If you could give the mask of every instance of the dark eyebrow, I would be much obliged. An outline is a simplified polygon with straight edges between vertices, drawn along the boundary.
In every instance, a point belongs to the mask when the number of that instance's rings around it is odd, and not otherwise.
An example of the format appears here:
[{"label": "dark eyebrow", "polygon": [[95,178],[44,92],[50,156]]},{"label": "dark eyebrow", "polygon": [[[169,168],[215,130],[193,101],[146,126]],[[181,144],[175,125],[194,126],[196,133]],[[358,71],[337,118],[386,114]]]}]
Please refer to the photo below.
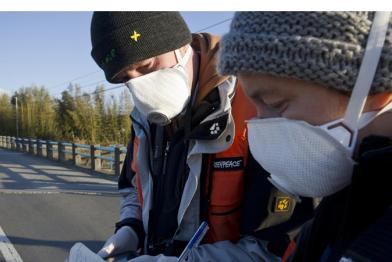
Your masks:
[{"label": "dark eyebrow", "polygon": [[127,69],[134,70],[132,69],[137,69],[137,68],[149,65],[154,62],[154,59],[147,59],[150,60],[146,62],[145,60],[141,61],[129,66]]},{"label": "dark eyebrow", "polygon": [[145,60],[135,63],[137,64],[130,65],[121,70],[119,74],[116,77],[117,80],[118,78],[118,81],[122,81],[121,79],[125,78],[126,76],[126,71],[129,70],[134,70],[138,68],[151,65],[153,62],[154,64],[155,59],[149,59],[150,61],[145,62]]}]

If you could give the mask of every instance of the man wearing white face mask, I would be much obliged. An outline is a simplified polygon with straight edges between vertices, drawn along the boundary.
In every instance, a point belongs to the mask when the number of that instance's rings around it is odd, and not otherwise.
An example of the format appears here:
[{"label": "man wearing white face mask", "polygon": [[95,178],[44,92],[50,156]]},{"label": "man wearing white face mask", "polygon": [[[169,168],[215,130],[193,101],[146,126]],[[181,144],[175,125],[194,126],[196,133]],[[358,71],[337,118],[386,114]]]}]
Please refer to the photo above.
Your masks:
[{"label": "man wearing white face mask", "polygon": [[391,174],[392,152],[392,29],[390,12],[240,12],[235,15],[229,33],[223,37],[221,44],[221,56],[219,68],[223,75],[237,75],[245,93],[257,107],[258,119],[248,120],[248,138],[252,155],[270,174],[269,180],[278,188],[294,197],[323,197],[313,220],[304,227],[297,241],[294,253],[290,254],[290,261],[392,261],[392,178]]},{"label": "man wearing white face mask", "polygon": [[[123,196],[119,221],[116,225],[116,232],[97,254],[105,258],[126,252],[140,250],[145,256],[138,257],[133,261],[175,261],[202,222],[207,221],[209,229],[200,246],[191,250],[186,261],[241,261],[278,260],[298,228],[313,215],[313,200],[304,198],[301,203],[275,188],[267,179],[266,173],[249,154],[245,120],[255,116],[255,109],[237,86],[236,78],[219,76],[216,69],[219,38],[205,33],[191,35],[179,12],[95,12],[91,22],[92,56],[103,70],[108,81],[114,83],[124,83],[129,89],[135,104],[131,117],[133,122],[132,135],[119,182],[119,190]],[[252,199],[251,194],[261,194],[257,203],[257,210],[244,199]],[[259,180],[258,186],[252,188],[254,180]]]}]

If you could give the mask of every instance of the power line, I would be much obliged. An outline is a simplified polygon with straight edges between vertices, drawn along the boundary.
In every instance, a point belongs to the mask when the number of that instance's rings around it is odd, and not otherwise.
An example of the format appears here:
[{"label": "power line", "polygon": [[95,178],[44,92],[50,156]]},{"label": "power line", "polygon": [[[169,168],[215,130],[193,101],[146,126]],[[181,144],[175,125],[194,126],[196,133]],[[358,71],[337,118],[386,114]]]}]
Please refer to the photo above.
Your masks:
[{"label": "power line", "polygon": [[[75,98],[79,98],[91,95],[99,94],[102,93],[116,89],[126,86],[125,84],[120,84],[106,89],[100,90],[96,90],[92,92],[86,93],[80,94],[82,95],[72,96]],[[58,94],[59,97],[62,94]],[[63,90],[62,92],[63,92],[67,90]]]},{"label": "power line", "polygon": [[194,33],[198,33],[206,30],[216,26],[232,20],[234,18],[229,18],[224,20],[223,20],[207,27],[199,30]]},{"label": "power line", "polygon": [[102,79],[98,81],[97,81],[84,84],[76,83],[74,84],[84,88],[90,86],[97,85],[102,83],[107,82],[106,79]]},{"label": "power line", "polygon": [[125,84],[121,84],[113,87],[98,91],[94,91],[90,93],[90,95],[102,93],[112,90],[122,87],[126,86]]},{"label": "power line", "polygon": [[61,85],[67,84],[73,81],[80,79],[85,78],[91,75],[95,74],[99,72],[101,72],[101,70],[97,70],[92,72],[76,77],[73,79],[66,81],[63,82],[55,85],[48,88],[47,88],[48,90],[52,89],[56,87],[63,86]]},{"label": "power line", "polygon": [[94,82],[103,81],[105,81],[105,79],[103,79],[100,75],[98,78],[94,78],[90,79],[91,78],[84,79],[79,81],[71,82],[71,84],[77,84],[83,86],[88,85]]},{"label": "power line", "polygon": [[[100,70],[96,70],[98,71],[91,72],[89,73],[75,78],[57,85],[50,88],[47,89],[49,89],[60,86],[73,81],[84,78],[88,76],[96,73],[102,71]],[[201,29],[195,32],[196,33],[198,33],[206,30],[217,26],[232,20],[234,18],[228,18],[223,20],[209,26]],[[81,89],[85,88],[92,85],[102,83],[106,81],[107,80],[100,80],[100,81],[86,85],[80,86],[78,87]],[[108,91],[113,89],[111,88],[112,89],[108,89]]]},{"label": "power line", "polygon": [[[83,85],[75,84],[79,89],[83,89],[88,87],[95,86],[95,87],[98,86],[98,85],[103,83],[107,81],[105,80],[101,80],[99,81]],[[65,90],[61,90],[57,92],[53,93],[56,95],[59,95],[60,94],[64,91],[66,90],[65,88]]]}]

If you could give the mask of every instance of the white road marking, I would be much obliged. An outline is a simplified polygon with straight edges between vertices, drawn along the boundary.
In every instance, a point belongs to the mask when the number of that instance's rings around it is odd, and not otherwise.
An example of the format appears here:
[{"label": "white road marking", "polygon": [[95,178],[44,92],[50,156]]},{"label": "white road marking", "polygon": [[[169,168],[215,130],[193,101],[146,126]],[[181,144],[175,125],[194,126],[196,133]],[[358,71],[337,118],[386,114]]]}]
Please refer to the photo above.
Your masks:
[{"label": "white road marking", "polygon": [[20,256],[12,244],[7,237],[0,225],[0,251],[2,254],[5,260],[5,262],[23,262],[22,258]]},{"label": "white road marking", "polygon": [[5,195],[9,195],[13,194],[18,195],[30,195],[51,194],[60,194],[81,195],[92,195],[103,196],[108,195],[112,196],[112,195],[116,196],[120,196],[120,193],[115,191],[112,192],[108,191],[87,191],[67,190],[50,190],[52,191],[46,190],[28,190],[2,189],[0,187],[0,195],[4,194]]}]

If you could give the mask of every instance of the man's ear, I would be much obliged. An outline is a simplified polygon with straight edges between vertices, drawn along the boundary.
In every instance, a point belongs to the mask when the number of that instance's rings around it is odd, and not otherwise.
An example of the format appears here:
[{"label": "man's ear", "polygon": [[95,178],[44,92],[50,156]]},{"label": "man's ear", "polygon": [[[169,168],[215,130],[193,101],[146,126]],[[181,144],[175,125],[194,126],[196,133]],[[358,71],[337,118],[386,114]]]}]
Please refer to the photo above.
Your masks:
[{"label": "man's ear", "polygon": [[392,92],[383,92],[381,93],[380,93],[368,96],[366,103],[365,111],[375,111],[379,110],[384,107],[389,103],[392,102]]}]

